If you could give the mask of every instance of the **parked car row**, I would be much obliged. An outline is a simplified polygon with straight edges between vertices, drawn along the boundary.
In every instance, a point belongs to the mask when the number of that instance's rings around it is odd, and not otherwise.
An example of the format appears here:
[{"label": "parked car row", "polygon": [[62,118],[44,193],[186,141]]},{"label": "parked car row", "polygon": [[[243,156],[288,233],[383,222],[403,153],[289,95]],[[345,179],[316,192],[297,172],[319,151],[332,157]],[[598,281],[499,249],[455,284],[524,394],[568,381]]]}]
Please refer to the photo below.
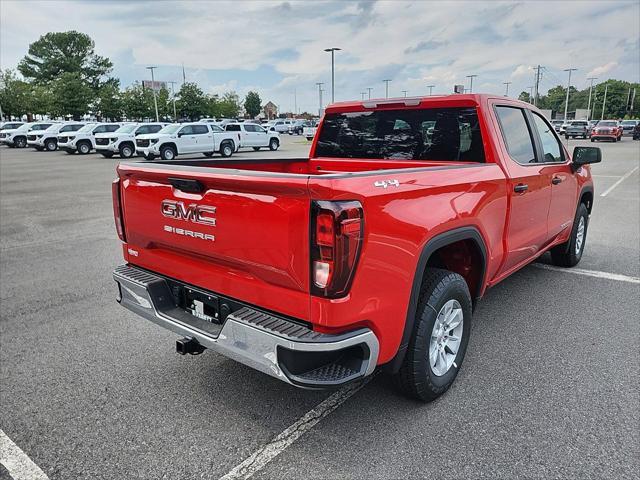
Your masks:
[{"label": "parked car row", "polygon": [[149,160],[159,157],[165,160],[172,160],[180,155],[201,153],[209,158],[217,153],[224,157],[228,157],[242,148],[251,148],[257,151],[264,147],[272,151],[279,149],[280,140],[278,131],[250,122],[218,121],[213,119],[204,119],[196,122],[173,124],[157,122],[149,123],[110,123],[58,122],[51,121],[26,123],[20,122],[7,122],[0,127],[0,141],[10,147],[23,148],[29,146],[39,150],[55,151],[59,148],[69,154],[87,154],[94,151],[108,158],[118,155],[122,158],[129,158],[137,154]]}]

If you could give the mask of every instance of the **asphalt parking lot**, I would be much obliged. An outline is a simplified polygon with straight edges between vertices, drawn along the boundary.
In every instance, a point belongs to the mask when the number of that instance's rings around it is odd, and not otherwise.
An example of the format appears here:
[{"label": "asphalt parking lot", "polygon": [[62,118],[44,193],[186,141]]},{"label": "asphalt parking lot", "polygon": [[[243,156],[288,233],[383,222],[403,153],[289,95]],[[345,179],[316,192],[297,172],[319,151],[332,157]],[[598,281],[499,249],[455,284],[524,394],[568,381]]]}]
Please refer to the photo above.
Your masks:
[{"label": "asphalt parking lot", "polygon": [[[1,429],[50,479],[216,479],[225,475],[334,393],[299,390],[212,353],[182,357],[174,352],[175,335],[117,306],[111,271],[123,261],[112,218],[111,182],[118,159],[0,147],[0,295]],[[374,378],[257,471],[253,478],[623,478],[637,478],[640,470],[640,286],[634,279],[640,278],[640,143],[627,137],[618,143],[602,143],[603,163],[593,166],[596,197],[580,271],[540,268],[548,259],[527,267],[489,291],[474,315],[474,326],[464,366],[450,391],[432,404],[420,404],[398,395],[384,374]],[[310,143],[301,137],[285,136],[277,157],[305,156]],[[275,155],[253,151],[239,154],[236,158]],[[0,465],[0,478],[11,478]],[[571,140],[569,146],[592,143]]]}]

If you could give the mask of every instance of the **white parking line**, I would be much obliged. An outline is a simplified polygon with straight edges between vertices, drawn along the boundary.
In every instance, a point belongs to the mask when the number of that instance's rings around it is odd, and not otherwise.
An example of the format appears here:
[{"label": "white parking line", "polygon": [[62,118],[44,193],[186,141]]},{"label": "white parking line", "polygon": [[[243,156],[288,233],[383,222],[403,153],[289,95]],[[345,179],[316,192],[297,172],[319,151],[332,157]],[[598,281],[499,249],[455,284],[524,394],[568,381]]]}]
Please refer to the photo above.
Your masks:
[{"label": "white parking line", "polygon": [[581,269],[577,268],[568,268],[558,267],[551,265],[539,263],[533,263],[532,266],[543,269],[587,276],[631,283],[636,284],[640,284],[640,278],[618,274],[599,271]]},{"label": "white parking line", "polygon": [[5,433],[0,429],[0,462],[6,469],[14,480],[49,480],[47,476]]},{"label": "white parking line", "polygon": [[635,168],[628,172],[617,181],[600,195],[601,197],[605,197],[631,175],[640,168],[640,167],[636,166]]},{"label": "white parking line", "polygon": [[361,383],[348,385],[334,393],[311,410],[277,436],[267,444],[257,450],[245,460],[219,479],[228,480],[247,479],[262,469],[294,442],[366,385],[375,375],[375,373],[365,379]]}]

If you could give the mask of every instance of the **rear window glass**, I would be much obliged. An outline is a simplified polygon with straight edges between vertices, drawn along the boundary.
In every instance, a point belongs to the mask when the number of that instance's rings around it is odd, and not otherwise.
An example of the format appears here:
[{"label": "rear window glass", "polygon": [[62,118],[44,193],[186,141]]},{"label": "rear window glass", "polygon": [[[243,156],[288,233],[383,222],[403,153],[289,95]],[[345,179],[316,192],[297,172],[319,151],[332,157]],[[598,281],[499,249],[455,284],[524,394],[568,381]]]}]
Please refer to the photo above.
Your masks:
[{"label": "rear window glass", "polygon": [[227,124],[225,127],[226,131],[240,131],[241,128],[240,125],[234,124]]},{"label": "rear window glass", "polygon": [[320,157],[455,161],[485,162],[481,133],[475,108],[431,108],[424,109],[382,110],[367,112],[329,113],[325,117],[316,148],[316,155]]}]

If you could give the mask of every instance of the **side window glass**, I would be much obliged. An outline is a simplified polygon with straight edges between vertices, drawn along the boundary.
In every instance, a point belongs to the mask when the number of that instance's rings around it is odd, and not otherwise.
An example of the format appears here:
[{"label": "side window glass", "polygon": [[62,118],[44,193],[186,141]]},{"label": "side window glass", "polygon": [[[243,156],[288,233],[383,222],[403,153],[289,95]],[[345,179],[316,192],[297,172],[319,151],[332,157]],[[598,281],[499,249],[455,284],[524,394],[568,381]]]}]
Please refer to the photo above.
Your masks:
[{"label": "side window glass", "polygon": [[192,127],[190,126],[185,126],[178,132],[183,135],[188,135],[193,133]]},{"label": "side window glass", "polygon": [[92,134],[103,133],[105,132],[105,127],[103,126],[98,126],[93,130]]},{"label": "side window glass", "polygon": [[195,134],[201,135],[203,134],[207,134],[209,131],[208,127],[205,125],[195,125],[197,126],[192,126],[193,132]]},{"label": "side window glass", "polygon": [[138,135],[150,133],[149,131],[149,127],[147,126],[140,126],[135,132],[136,135]]},{"label": "side window glass", "polygon": [[152,125],[147,127],[147,132],[150,133],[157,133],[162,127],[159,125]]},{"label": "side window glass", "polygon": [[521,108],[498,106],[496,109],[497,115],[501,126],[503,137],[510,155],[517,163],[524,164],[536,163],[536,159],[532,140],[523,111]]},{"label": "side window glass", "polygon": [[218,133],[225,131],[219,127],[215,125],[212,125],[211,127],[213,132]]},{"label": "side window glass", "polygon": [[549,163],[561,162],[564,161],[561,148],[557,138],[552,131],[552,127],[547,124],[544,119],[534,112],[532,112],[533,118],[542,143],[544,162]]},{"label": "side window glass", "polygon": [[118,125],[109,125],[106,127],[106,131],[109,132],[113,132],[119,129],[121,127]]}]

